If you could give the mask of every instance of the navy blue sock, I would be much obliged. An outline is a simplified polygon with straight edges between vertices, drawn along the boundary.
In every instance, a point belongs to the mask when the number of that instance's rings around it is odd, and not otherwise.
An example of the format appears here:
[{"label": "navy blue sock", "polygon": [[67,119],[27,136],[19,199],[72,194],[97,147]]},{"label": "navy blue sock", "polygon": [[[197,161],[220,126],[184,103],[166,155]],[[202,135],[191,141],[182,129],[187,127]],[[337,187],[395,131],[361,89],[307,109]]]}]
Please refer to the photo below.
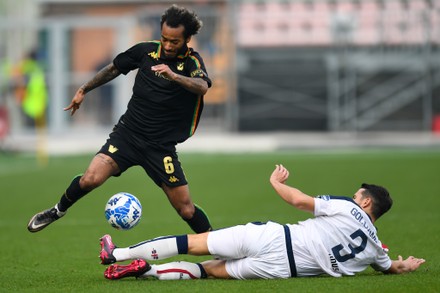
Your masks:
[{"label": "navy blue sock", "polygon": [[179,235],[181,236],[176,236],[176,241],[179,255],[180,254],[188,254],[188,239],[187,235]]},{"label": "navy blue sock", "polygon": [[206,272],[204,268],[200,263],[196,263],[198,266],[201,272],[201,277],[199,278],[204,279],[208,277]]}]

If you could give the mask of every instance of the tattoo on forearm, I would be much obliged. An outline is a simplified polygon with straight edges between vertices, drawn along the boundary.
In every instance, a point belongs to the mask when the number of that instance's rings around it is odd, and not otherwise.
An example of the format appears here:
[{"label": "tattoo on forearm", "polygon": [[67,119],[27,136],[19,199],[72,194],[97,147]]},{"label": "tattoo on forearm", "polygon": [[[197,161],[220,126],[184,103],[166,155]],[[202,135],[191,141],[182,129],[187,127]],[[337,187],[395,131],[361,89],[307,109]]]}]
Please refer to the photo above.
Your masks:
[{"label": "tattoo on forearm", "polygon": [[179,75],[177,80],[176,81],[184,87],[191,92],[198,94],[204,95],[206,93],[207,83],[206,81],[200,78],[192,78]]},{"label": "tattoo on forearm", "polygon": [[113,64],[109,64],[98,72],[91,80],[84,84],[81,88],[83,89],[84,93],[86,93],[110,81],[120,75],[119,71]]}]

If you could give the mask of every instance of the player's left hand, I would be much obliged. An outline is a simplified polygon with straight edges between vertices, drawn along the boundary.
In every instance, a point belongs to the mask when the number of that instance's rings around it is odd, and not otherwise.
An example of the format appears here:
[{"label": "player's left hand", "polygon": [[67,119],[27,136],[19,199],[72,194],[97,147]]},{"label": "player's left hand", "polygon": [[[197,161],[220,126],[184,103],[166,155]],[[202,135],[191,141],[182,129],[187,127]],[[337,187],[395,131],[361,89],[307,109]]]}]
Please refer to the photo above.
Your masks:
[{"label": "player's left hand", "polygon": [[152,66],[151,69],[154,72],[162,75],[166,78],[170,80],[174,80],[176,75],[169,67],[168,65],[164,64],[157,64],[159,65]]},{"label": "player's left hand", "polygon": [[425,259],[413,257],[414,256],[409,256],[407,259],[403,260],[402,256],[399,255],[398,257],[398,261],[400,261],[404,266],[406,270],[406,271],[411,272],[417,270],[421,264],[425,263]]}]

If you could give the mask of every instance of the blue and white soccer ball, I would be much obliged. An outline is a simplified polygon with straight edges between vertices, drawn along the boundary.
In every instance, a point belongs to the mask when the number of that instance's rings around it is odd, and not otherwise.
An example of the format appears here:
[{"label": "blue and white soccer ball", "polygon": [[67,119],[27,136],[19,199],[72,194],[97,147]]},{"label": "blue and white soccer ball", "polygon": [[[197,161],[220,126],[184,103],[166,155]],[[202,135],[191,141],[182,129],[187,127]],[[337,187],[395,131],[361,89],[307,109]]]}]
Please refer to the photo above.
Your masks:
[{"label": "blue and white soccer ball", "polygon": [[125,192],[121,192],[114,195],[110,198],[106,204],[105,209],[105,216],[109,224],[113,227],[119,230],[128,230],[132,228],[138,224],[141,218],[142,212],[142,207],[140,202],[134,195]]}]

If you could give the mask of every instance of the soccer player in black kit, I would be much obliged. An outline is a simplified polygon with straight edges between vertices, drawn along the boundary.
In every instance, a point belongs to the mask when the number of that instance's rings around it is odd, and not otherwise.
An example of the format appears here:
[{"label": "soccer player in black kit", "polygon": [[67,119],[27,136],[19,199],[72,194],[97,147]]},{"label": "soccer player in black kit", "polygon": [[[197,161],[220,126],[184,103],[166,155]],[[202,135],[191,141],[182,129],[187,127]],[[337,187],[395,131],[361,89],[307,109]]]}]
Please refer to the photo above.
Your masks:
[{"label": "soccer player in black kit", "polygon": [[138,70],[133,88],[133,93],[126,110],[114,128],[107,141],[92,160],[84,174],[74,178],[56,205],[33,216],[28,225],[28,231],[33,232],[40,231],[64,215],[73,204],[88,193],[101,185],[111,176],[118,176],[132,166],[140,165],[155,183],[163,189],[173,207],[188,224],[194,232],[199,233],[211,230],[211,225],[205,213],[192,202],[187,182],[176,153],[176,144],[183,142],[195,133],[203,107],[203,98],[211,84],[202,59],[199,54],[186,46],[193,35],[197,34],[202,24],[195,13],[184,8],[173,5],[166,10],[161,18],[161,40],[140,43],[121,53],[108,65],[98,72],[94,77],[79,88],[69,105],[64,110],[70,110],[72,115],[78,110],[88,92],[112,80],[121,74],[126,74],[132,70]]}]

